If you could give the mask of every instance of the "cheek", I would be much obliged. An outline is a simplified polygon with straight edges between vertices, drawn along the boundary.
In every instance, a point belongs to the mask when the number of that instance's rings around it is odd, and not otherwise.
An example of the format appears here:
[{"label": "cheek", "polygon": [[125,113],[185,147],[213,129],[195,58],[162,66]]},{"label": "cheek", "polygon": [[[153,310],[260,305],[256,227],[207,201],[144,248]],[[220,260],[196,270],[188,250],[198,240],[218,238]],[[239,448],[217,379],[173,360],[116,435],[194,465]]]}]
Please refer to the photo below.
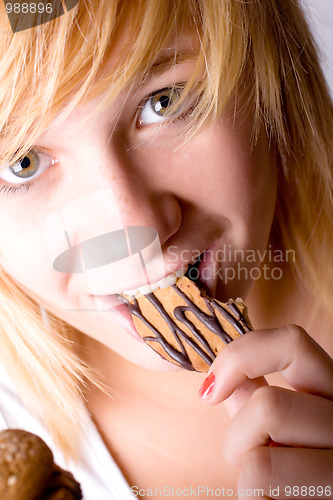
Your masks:
[{"label": "cheek", "polygon": [[20,217],[7,210],[7,217],[0,217],[0,263],[9,275],[22,285],[22,287],[42,295],[46,293],[51,294],[56,289],[62,288],[62,283],[63,277],[54,272],[48,250],[42,223],[29,212],[29,217],[21,215],[25,212],[22,210]]},{"label": "cheek", "polygon": [[277,182],[277,177],[274,158],[272,153],[268,148],[268,142],[265,134],[261,132],[255,146],[251,150],[251,132],[246,125],[232,127],[230,123],[222,121],[197,136],[179,159],[183,172],[187,164],[186,188],[187,196],[203,208],[217,212],[230,220],[234,229],[238,228],[244,231],[245,226],[250,231],[253,237],[263,229],[267,230],[271,225],[275,207]]}]

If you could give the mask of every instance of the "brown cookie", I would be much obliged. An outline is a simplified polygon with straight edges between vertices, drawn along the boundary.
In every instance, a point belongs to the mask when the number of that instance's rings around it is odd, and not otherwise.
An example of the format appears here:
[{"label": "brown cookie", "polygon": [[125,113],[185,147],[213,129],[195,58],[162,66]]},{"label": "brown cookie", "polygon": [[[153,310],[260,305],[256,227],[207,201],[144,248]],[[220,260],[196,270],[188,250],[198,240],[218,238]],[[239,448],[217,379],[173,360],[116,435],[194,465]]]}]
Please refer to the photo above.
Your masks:
[{"label": "brown cookie", "polygon": [[58,466],[54,466],[54,470],[48,486],[46,490],[42,500],[82,500],[82,494],[81,489],[79,484],[71,473],[62,469]]},{"label": "brown cookie", "polygon": [[41,438],[24,430],[14,429],[10,429],[0,432],[0,496],[1,500],[36,500],[43,494],[52,475],[53,469],[53,456],[51,451]]},{"label": "brown cookie", "polygon": [[199,289],[194,282],[183,276],[177,280],[175,284],[167,288],[157,290],[147,295],[138,294],[134,297],[123,295],[131,313],[136,329],[148,345],[152,348],[163,358],[187,369],[202,372],[207,372],[211,364],[219,352],[230,342],[241,335],[253,329],[247,315],[247,309],[242,299],[230,300],[226,303],[208,297],[205,292]]}]

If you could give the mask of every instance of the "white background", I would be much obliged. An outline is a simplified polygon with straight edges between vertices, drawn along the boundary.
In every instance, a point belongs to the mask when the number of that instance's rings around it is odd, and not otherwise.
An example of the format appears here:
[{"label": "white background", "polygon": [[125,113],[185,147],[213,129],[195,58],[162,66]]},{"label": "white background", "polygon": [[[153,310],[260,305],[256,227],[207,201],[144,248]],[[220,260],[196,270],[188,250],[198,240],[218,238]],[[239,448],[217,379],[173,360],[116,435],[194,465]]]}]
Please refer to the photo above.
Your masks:
[{"label": "white background", "polygon": [[[321,60],[323,69],[330,87],[332,96],[333,96],[333,0],[301,0],[301,2],[309,16],[309,20],[312,27],[312,31],[321,50]],[[293,0],[284,0],[288,2]]]}]

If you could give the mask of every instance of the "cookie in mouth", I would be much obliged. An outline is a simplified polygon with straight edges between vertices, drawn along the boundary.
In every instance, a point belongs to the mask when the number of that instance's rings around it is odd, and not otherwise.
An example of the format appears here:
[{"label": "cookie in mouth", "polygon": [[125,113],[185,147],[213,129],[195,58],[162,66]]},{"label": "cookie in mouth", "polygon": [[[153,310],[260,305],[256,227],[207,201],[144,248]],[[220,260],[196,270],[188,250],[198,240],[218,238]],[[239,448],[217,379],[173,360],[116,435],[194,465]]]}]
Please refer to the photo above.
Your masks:
[{"label": "cookie in mouth", "polygon": [[175,283],[168,287],[158,289],[151,293],[144,295],[139,292],[134,296],[121,294],[127,304],[138,332],[146,343],[164,359],[191,371],[206,372],[218,354],[231,341],[253,329],[247,314],[247,309],[242,299],[230,300],[225,303],[209,297],[204,290],[199,288],[196,283],[184,275],[177,279]]}]

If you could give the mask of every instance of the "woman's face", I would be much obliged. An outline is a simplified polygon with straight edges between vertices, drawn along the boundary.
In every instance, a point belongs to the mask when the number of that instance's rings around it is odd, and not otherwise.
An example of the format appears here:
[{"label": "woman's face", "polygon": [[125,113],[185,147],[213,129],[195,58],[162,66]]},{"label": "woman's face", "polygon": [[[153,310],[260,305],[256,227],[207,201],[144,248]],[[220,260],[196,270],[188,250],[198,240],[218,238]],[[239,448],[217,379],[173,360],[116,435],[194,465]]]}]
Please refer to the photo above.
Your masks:
[{"label": "woman's face", "polygon": [[[65,234],[68,247],[108,233],[114,228],[133,226],[154,228],[158,233],[164,268],[157,272],[155,281],[167,276],[206,251],[200,269],[202,282],[210,293],[218,298],[225,299],[235,295],[244,297],[248,291],[251,281],[244,271],[237,277],[237,263],[230,249],[264,251],[270,233],[276,198],[276,172],[266,136],[261,132],[257,143],[251,151],[251,124],[249,118],[240,114],[233,116],[233,105],[212,125],[205,127],[197,134],[185,142],[182,132],[187,122],[187,113],[194,103],[189,100],[173,118],[163,118],[163,110],[172,94],[169,87],[187,81],[194,67],[193,60],[184,60],[171,69],[167,69],[151,78],[145,85],[123,94],[92,118],[91,113],[98,105],[100,97],[79,107],[65,119],[57,121],[38,138],[33,150],[22,162],[0,172],[0,263],[6,271],[32,298],[79,330],[99,341],[126,358],[149,368],[162,369],[172,368],[145,345],[126,333],[131,327],[122,306],[114,307],[115,266],[94,267],[88,272],[75,272],[74,268],[54,269],[54,260],[61,251]],[[133,270],[133,283],[121,284],[122,274],[117,277],[118,291],[144,285]]]}]

